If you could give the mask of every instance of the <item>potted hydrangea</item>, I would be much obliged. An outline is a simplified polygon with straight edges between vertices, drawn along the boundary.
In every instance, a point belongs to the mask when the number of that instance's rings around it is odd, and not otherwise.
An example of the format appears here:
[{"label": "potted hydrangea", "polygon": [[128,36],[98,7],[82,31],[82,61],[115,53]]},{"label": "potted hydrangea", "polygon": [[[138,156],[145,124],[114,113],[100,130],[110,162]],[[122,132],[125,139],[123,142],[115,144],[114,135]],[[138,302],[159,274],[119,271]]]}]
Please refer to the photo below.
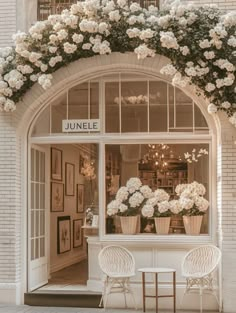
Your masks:
[{"label": "potted hydrangea", "polygon": [[138,217],[140,216],[141,209],[144,204],[147,200],[153,196],[152,191],[150,187],[146,185],[142,185],[142,181],[138,178],[134,177],[128,180],[125,187],[124,185],[118,190],[114,200],[111,201],[107,206],[107,215],[112,216],[116,215],[120,216],[121,227],[123,234],[135,234],[137,230]]},{"label": "potted hydrangea", "polygon": [[153,193],[153,197],[149,198],[144,206],[143,205],[142,211],[142,215],[147,218],[154,217],[156,232],[158,234],[169,234],[170,218],[171,214],[169,200],[169,195],[162,189],[158,189]]},{"label": "potted hydrangea", "polygon": [[201,184],[194,181],[194,182],[187,184],[181,184],[177,185],[175,191],[179,198],[179,204],[182,209],[179,213],[183,216],[183,220],[185,228],[186,234],[195,235],[200,233],[200,230],[203,216],[206,212],[209,206],[209,202],[203,197],[205,195],[206,191],[205,187]]}]

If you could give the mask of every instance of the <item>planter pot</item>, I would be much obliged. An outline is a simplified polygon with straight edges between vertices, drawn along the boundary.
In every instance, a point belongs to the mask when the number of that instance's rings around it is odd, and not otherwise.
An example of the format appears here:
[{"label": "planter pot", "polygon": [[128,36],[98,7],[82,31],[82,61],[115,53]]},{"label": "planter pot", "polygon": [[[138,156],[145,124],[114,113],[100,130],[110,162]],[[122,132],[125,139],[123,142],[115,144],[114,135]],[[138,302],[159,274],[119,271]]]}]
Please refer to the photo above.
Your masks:
[{"label": "planter pot", "polygon": [[137,229],[140,223],[138,223],[139,221],[139,216],[120,216],[121,229],[123,234],[127,234],[132,235],[137,233]]},{"label": "planter pot", "polygon": [[155,219],[154,217],[156,232],[157,234],[164,235],[169,233],[170,222],[171,218],[169,217],[156,217]]},{"label": "planter pot", "polygon": [[200,234],[200,230],[202,222],[203,217],[202,215],[200,216],[183,216],[184,225],[186,233],[186,234],[191,235],[198,235]]}]

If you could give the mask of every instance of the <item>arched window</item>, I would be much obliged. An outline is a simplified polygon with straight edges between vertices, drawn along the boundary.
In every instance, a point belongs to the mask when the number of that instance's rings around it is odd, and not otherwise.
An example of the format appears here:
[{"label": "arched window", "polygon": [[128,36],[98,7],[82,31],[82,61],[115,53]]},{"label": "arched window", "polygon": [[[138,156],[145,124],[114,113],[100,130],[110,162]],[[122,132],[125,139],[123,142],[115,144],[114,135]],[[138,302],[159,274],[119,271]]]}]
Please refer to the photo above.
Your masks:
[{"label": "arched window", "polygon": [[[130,72],[131,73],[114,73],[98,77],[75,85],[63,92],[55,99],[38,115],[31,132],[32,139],[37,143],[37,138],[62,138],[63,143],[71,143],[78,148],[79,174],[87,178],[85,185],[87,189],[83,211],[90,206],[100,208],[99,213],[103,221],[103,227],[101,231],[104,235],[120,233],[120,226],[114,218],[110,220],[106,211],[107,206],[115,197],[118,189],[126,184],[127,180],[132,177],[139,177],[144,185],[148,185],[153,191],[157,188],[163,189],[169,194],[171,199],[176,199],[175,189],[177,185],[197,181],[206,187],[206,199],[211,200],[210,176],[211,168],[211,138],[207,121],[196,103],[182,91],[168,82],[155,78]],[[170,228],[171,233],[184,233],[184,228],[177,216]],[[82,121],[99,121],[99,127],[92,131],[89,127],[81,129]],[[201,232],[205,234],[209,233],[209,214],[204,215]],[[140,232],[147,232],[146,226],[147,220],[141,221]],[[93,179],[86,174],[86,167],[94,172]],[[152,226],[150,232],[156,231]],[[57,141],[59,146],[61,141]]]}]

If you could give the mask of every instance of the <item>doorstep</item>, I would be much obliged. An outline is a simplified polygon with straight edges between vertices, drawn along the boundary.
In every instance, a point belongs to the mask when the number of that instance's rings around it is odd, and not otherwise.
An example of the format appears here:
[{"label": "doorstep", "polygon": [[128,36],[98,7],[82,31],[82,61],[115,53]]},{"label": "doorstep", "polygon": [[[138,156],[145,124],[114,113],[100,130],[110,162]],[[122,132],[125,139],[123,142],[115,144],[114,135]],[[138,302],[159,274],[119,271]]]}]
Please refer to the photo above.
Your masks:
[{"label": "doorstep", "polygon": [[102,294],[98,292],[86,291],[65,291],[60,290],[56,291],[38,291],[26,293],[24,295],[24,304],[32,306],[40,306],[61,307],[70,307],[93,308],[98,308],[101,298]]}]

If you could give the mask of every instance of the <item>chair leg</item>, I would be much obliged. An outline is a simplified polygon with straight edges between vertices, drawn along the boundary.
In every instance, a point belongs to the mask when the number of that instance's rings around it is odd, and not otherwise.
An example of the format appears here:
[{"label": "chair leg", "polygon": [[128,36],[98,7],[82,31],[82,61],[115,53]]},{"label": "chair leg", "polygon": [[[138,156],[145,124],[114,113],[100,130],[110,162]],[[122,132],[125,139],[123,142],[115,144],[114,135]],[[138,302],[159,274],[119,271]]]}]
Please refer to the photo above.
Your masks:
[{"label": "chair leg", "polygon": [[127,292],[129,292],[132,298],[134,305],[135,310],[137,310],[136,302],[135,299],[134,294],[130,286],[130,281],[128,278],[126,285],[127,285],[126,290],[127,288]]},{"label": "chair leg", "polygon": [[200,302],[200,313],[202,313],[203,307],[203,292],[202,287],[199,288]]}]

